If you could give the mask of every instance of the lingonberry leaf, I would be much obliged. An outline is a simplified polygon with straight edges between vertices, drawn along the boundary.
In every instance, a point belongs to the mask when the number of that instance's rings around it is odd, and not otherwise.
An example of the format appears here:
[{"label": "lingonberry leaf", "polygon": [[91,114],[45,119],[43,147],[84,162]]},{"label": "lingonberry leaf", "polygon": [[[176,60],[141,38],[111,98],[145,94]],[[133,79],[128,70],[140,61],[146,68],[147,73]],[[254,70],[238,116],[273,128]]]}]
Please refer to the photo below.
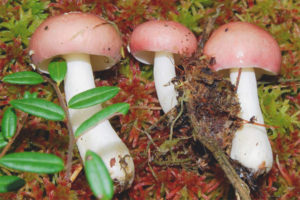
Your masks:
[{"label": "lingonberry leaf", "polygon": [[[102,110],[96,113],[80,125],[75,132],[75,137],[76,137],[80,136],[83,132],[90,128],[94,126],[101,121],[109,118],[116,114],[121,114],[125,115],[128,112],[129,108],[129,104],[125,103],[116,103],[118,104],[114,104],[102,109]],[[101,134],[100,132],[99,134]]]},{"label": "lingonberry leaf", "polygon": [[3,78],[3,82],[13,84],[19,84],[30,85],[34,85],[42,83],[44,81],[43,77],[39,74],[35,72],[29,71],[21,71],[23,72],[18,72],[11,74],[8,75]]},{"label": "lingonberry leaf", "polygon": [[17,117],[15,113],[13,108],[11,107],[9,107],[9,108],[5,110],[2,121],[2,132],[3,136],[7,139],[10,139],[15,134],[17,125]]},{"label": "lingonberry leaf", "polygon": [[98,198],[104,200],[108,200],[112,199],[114,191],[113,186],[113,182],[111,178],[108,170],[105,165],[100,156],[99,156],[95,153],[89,150],[86,152],[85,161],[85,173],[90,187],[94,195]]},{"label": "lingonberry leaf", "polygon": [[35,152],[21,152],[19,153],[11,153],[4,156],[0,159],[0,165],[16,170],[24,171],[27,172],[40,173],[44,173],[48,174],[55,173],[60,171],[64,168],[64,164],[62,159],[52,154],[43,153]]},{"label": "lingonberry leaf", "polygon": [[6,139],[4,137],[1,131],[0,134],[0,149],[4,148],[7,144],[8,143]]},{"label": "lingonberry leaf", "polygon": [[54,58],[50,63],[48,67],[48,70],[51,78],[59,84],[60,84],[60,82],[64,80],[67,70],[67,66],[66,61],[60,58]]},{"label": "lingonberry leaf", "polygon": [[25,181],[22,179],[16,176],[0,176],[0,193],[10,192],[15,191],[24,186],[25,185]]},{"label": "lingonberry leaf", "polygon": [[27,113],[43,118],[56,121],[63,120],[65,117],[65,113],[63,109],[58,105],[54,103],[42,99],[36,98],[30,98],[28,99],[22,99],[14,100],[10,101],[10,104],[15,108]]},{"label": "lingonberry leaf", "polygon": [[68,103],[69,108],[75,109],[79,109],[89,107],[98,104],[100,104],[112,98],[118,93],[120,89],[118,87],[112,86],[101,86],[103,87],[99,87],[88,90],[78,94],[72,97]]}]

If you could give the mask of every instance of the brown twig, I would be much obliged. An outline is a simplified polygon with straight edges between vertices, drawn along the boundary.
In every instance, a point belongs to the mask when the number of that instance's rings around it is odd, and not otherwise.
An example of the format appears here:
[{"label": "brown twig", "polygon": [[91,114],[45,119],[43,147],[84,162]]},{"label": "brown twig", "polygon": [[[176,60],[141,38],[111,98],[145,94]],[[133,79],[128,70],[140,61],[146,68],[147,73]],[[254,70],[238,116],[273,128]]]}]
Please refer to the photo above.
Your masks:
[{"label": "brown twig", "polygon": [[238,73],[238,74],[235,86],[235,91],[239,90],[238,89],[239,84],[242,70],[242,68],[239,68]]},{"label": "brown twig", "polygon": [[65,179],[69,181],[70,181],[71,171],[72,163],[73,151],[75,143],[75,140],[73,131],[72,126],[70,122],[70,118],[68,109],[64,98],[57,84],[51,79],[44,75],[39,72],[47,82],[49,82],[54,89],[56,93],[60,104],[66,114],[66,123],[69,135],[69,139],[68,152],[66,170],[66,174]]},{"label": "brown twig", "polygon": [[190,110],[192,109],[188,104],[188,111],[189,115],[193,128],[196,133],[194,134],[201,143],[212,153],[214,157],[217,161],[224,172],[228,179],[235,189],[239,196],[241,200],[251,200],[250,194],[250,190],[246,183],[240,179],[240,178],[233,167],[232,166],[227,157],[223,151],[217,144],[215,140],[213,138],[207,137],[199,133],[199,125],[197,121],[195,116],[190,113],[194,113]]},{"label": "brown twig", "polygon": [[163,109],[159,106],[152,107],[144,106],[131,106],[130,109],[139,109],[143,110],[141,109],[146,110],[159,110]]},{"label": "brown twig", "polygon": [[81,171],[82,171],[83,167],[83,165],[81,164],[77,166],[74,171],[70,177],[71,184],[72,183],[73,183],[76,179]]},{"label": "brown twig", "polygon": [[279,126],[275,126],[264,124],[258,123],[254,121],[249,120],[251,121],[249,121],[244,119],[239,118],[245,123],[248,124],[252,124],[258,126],[264,127],[267,128],[276,129],[281,128]]},{"label": "brown twig", "polygon": [[214,28],[214,25],[215,21],[219,15],[220,11],[220,8],[217,8],[216,13],[215,15],[209,18],[208,17],[208,21],[206,25],[203,33],[202,34],[201,38],[198,43],[198,46],[196,54],[198,54],[200,50],[201,52],[203,48],[205,43],[208,39],[210,35]]},{"label": "brown twig", "polygon": [[17,125],[17,129],[15,135],[11,138],[6,146],[5,146],[0,155],[0,158],[2,158],[7,152],[13,143],[20,133],[26,120],[27,120],[28,114],[23,112],[21,112],[21,118]]}]

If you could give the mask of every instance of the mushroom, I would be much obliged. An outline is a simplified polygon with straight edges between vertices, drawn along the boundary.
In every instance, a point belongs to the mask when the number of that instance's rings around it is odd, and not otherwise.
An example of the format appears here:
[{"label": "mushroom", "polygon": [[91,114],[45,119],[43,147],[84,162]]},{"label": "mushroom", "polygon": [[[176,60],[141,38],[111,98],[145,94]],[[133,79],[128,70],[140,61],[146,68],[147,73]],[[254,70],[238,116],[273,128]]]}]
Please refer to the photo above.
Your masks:
[{"label": "mushroom", "polygon": [[[95,84],[93,74],[93,70],[104,70],[109,68],[119,61],[122,42],[118,31],[109,23],[103,19],[95,15],[86,13],[74,12],[48,18],[37,28],[31,38],[29,48],[32,61],[40,70],[46,73],[49,62],[55,57],[61,57],[65,59],[67,63],[67,71],[64,83],[65,96],[67,102],[75,95],[84,91],[95,88]],[[134,174],[134,164],[128,149],[118,136],[108,120],[105,120],[90,129],[77,140],[77,145],[83,161],[87,150],[95,151],[103,160],[110,173],[111,177],[116,183],[119,191],[129,187],[133,180]],[[78,126],[83,122],[101,109],[100,104],[86,109],[69,109],[70,119],[74,133]]]},{"label": "mushroom", "polygon": [[[267,32],[261,28],[250,23],[242,22],[234,22],[223,25],[215,30],[204,46],[204,54],[216,59],[212,67],[215,71],[229,69],[231,83],[235,85],[238,78],[239,70],[241,70],[240,79],[237,87],[237,93],[241,107],[240,117],[251,122],[254,118],[257,123],[264,124],[263,116],[260,108],[257,90],[257,85],[256,78],[259,78],[262,73],[269,74],[278,74],[280,70],[281,58],[281,54],[280,49],[275,39]],[[231,158],[238,161],[244,166],[248,168],[253,172],[259,174],[267,172],[272,168],[273,160],[272,150],[265,127],[248,123],[236,132],[232,142]]]},{"label": "mushroom", "polygon": [[154,64],[154,70],[153,68],[155,86],[159,102],[164,112],[166,113],[172,109],[173,107],[177,105],[177,94],[171,80],[176,76],[175,67],[175,63],[178,63],[179,59],[179,55],[187,56],[191,56],[197,47],[197,39],[191,31],[181,24],[173,21],[153,20],[141,24],[134,29],[130,38],[129,49],[133,56],[139,61],[145,64]]}]

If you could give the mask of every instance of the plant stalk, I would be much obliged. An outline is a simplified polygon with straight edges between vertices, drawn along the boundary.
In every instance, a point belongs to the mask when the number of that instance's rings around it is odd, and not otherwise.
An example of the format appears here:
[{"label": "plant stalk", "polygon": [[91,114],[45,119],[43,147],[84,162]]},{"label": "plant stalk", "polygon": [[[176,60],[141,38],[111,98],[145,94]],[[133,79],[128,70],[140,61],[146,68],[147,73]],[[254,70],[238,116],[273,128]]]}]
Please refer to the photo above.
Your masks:
[{"label": "plant stalk", "polygon": [[68,151],[66,169],[66,174],[65,179],[68,181],[70,181],[71,173],[72,161],[74,145],[75,145],[75,140],[73,130],[70,121],[70,117],[68,109],[64,98],[57,84],[51,79],[44,75],[42,75],[45,80],[51,84],[51,85],[54,89],[56,93],[60,104],[66,114],[66,123],[68,131],[69,138]]}]

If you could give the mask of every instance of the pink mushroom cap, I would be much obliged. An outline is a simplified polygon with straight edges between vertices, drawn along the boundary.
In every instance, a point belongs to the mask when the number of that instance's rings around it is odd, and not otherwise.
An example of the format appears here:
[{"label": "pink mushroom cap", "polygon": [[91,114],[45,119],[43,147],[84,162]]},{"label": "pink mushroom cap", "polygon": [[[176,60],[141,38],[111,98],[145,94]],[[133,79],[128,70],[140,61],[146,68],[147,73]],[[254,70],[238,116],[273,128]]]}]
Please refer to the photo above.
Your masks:
[{"label": "pink mushroom cap", "polygon": [[167,52],[175,54],[175,60],[178,60],[178,55],[189,56],[196,50],[197,46],[197,40],[193,33],[187,28],[183,25],[179,23],[172,21],[156,20],[152,20],[139,25],[133,31],[129,41],[130,51],[135,58],[141,62],[148,64],[153,64],[154,58],[154,52]]},{"label": "pink mushroom cap", "polygon": [[216,30],[213,33],[207,42],[204,47],[204,54],[215,58],[215,61],[212,67],[216,71],[224,69],[237,68],[249,68],[251,67],[263,69],[265,74],[278,74],[280,71],[281,57],[281,53],[278,44],[274,38],[267,32],[261,28],[257,26],[250,23],[244,22],[232,22],[221,26]]},{"label": "pink mushroom cap", "polygon": [[53,57],[74,53],[78,53],[89,54],[91,57],[91,63],[94,70],[103,70],[112,66],[119,61],[121,54],[122,41],[119,33],[110,23],[99,17],[93,14],[76,12],[72,12],[61,15],[49,17],[35,31],[30,40],[29,48],[32,62],[43,71],[47,73],[48,64]]}]

